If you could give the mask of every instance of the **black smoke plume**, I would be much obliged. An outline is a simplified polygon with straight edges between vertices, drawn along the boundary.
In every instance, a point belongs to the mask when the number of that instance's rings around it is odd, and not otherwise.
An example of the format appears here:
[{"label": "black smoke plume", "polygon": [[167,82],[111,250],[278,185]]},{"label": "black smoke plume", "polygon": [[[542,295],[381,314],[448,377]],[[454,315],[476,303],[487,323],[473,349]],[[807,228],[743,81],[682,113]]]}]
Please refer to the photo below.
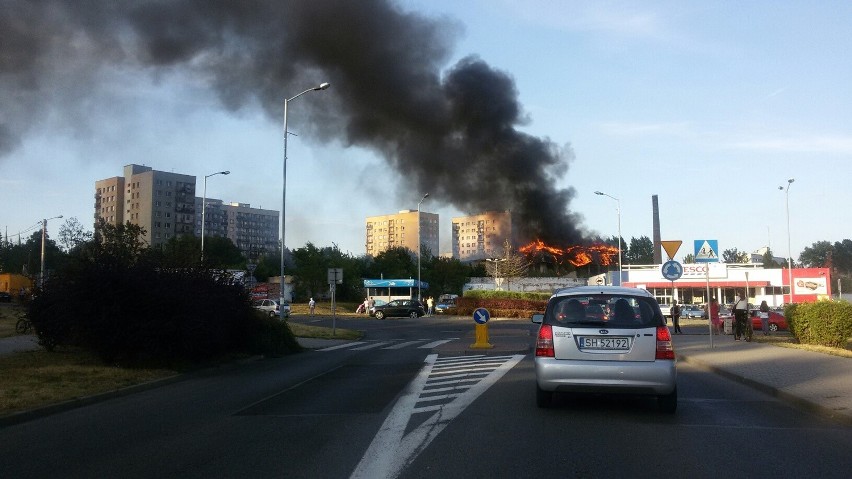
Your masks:
[{"label": "black smoke plume", "polygon": [[44,123],[52,110],[75,124],[84,115],[87,92],[97,87],[99,75],[106,69],[133,68],[155,73],[176,71],[207,81],[230,111],[260,103],[271,119],[280,120],[284,95],[296,93],[322,81],[331,81],[333,88],[309,102],[301,102],[298,131],[319,141],[333,139],[378,151],[413,191],[430,191],[432,197],[471,214],[491,210],[512,210],[518,240],[538,239],[560,245],[582,242],[581,218],[567,209],[575,190],[558,188],[554,182],[565,174],[572,155],[570,148],[519,131],[525,120],[513,78],[472,55],[447,68],[453,44],[462,28],[447,18],[431,18],[405,11],[390,1],[292,0],[0,0],[0,156],[10,154],[29,131]]}]

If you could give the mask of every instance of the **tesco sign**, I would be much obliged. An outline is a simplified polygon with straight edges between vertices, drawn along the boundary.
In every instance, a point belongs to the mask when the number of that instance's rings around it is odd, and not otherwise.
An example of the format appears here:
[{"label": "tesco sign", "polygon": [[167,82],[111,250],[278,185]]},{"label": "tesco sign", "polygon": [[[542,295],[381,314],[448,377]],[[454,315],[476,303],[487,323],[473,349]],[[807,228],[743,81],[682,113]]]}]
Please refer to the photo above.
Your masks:
[{"label": "tesco sign", "polygon": [[705,278],[708,274],[708,268],[709,270],[709,277],[714,278],[723,278],[727,277],[726,267],[725,263],[697,263],[693,264],[682,264],[683,271],[682,278]]},{"label": "tesco sign", "polygon": [[683,265],[683,276],[705,276],[708,270],[708,266],[709,262],[704,264],[689,264]]}]

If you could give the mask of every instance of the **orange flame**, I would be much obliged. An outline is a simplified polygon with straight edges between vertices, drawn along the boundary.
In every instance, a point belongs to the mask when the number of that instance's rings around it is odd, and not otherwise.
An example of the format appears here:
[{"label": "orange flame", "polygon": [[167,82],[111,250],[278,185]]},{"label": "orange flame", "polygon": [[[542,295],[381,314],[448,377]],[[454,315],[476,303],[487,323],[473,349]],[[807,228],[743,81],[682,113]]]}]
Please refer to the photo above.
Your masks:
[{"label": "orange flame", "polygon": [[618,248],[606,244],[598,243],[587,246],[580,245],[572,246],[563,249],[545,244],[542,240],[536,240],[518,249],[521,253],[529,255],[543,253],[549,253],[559,258],[563,258],[575,267],[579,267],[587,265],[593,262],[596,257],[600,265],[608,266],[618,261]]}]

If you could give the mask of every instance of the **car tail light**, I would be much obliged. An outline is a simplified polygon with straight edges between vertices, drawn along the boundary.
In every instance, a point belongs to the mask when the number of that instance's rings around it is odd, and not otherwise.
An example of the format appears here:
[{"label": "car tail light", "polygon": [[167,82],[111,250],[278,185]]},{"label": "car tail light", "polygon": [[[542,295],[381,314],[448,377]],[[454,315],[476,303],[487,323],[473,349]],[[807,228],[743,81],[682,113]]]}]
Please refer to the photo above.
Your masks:
[{"label": "car tail light", "polygon": [[552,326],[548,324],[545,324],[540,327],[537,338],[535,355],[538,357],[555,357],[555,353],[553,343],[553,339]]},{"label": "car tail light", "polygon": [[675,355],[670,332],[666,326],[658,326],[656,330],[656,350],[655,359],[675,359]]}]

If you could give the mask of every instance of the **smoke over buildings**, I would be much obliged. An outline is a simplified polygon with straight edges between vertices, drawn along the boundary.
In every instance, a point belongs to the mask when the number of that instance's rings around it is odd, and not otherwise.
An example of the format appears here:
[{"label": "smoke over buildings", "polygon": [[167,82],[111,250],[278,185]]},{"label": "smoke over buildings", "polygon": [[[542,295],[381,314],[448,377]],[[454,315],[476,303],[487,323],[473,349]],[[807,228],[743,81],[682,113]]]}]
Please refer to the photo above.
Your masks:
[{"label": "smoke over buildings", "polygon": [[566,175],[572,156],[571,148],[520,132],[526,118],[512,76],[471,55],[449,66],[454,41],[461,33],[461,26],[449,19],[427,17],[402,10],[391,1],[278,0],[126,0],[0,0],[0,96],[0,162],[7,161],[22,139],[50,116],[60,116],[70,124],[85,124],[86,104],[106,69],[135,69],[150,75],[179,72],[214,88],[224,108],[232,110],[260,105],[273,122],[281,119],[283,98],[326,80],[333,88],[300,106],[300,114],[293,120],[302,135],[315,141],[335,140],[378,152],[414,191],[428,191],[462,211],[511,210],[520,241],[535,239],[565,246],[583,241],[581,218],[568,209],[575,190],[557,187],[556,181]]}]

